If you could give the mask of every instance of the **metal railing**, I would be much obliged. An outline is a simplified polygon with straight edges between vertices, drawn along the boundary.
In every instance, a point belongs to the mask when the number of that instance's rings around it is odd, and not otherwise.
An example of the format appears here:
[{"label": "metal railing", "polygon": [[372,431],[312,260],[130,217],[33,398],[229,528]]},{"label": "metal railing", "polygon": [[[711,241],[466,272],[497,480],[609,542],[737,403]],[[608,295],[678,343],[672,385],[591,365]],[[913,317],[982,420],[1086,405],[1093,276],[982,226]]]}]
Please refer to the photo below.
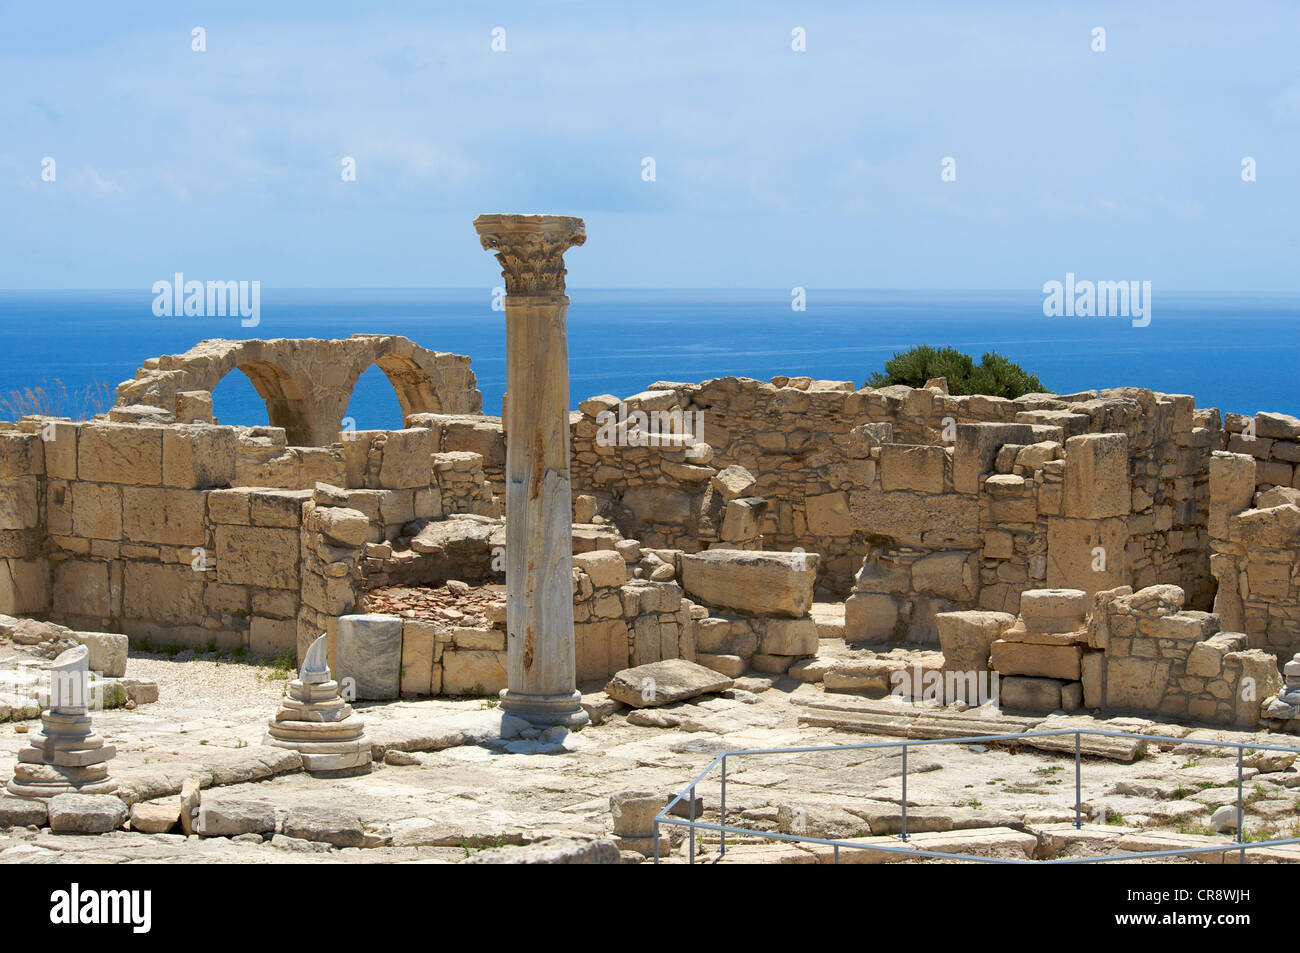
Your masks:
[{"label": "metal railing", "polygon": [[[1246,850],[1300,843],[1300,837],[1246,842],[1243,791],[1244,757],[1247,750],[1254,752],[1271,751],[1300,755],[1300,748],[1251,743],[1179,738],[1092,729],[1064,729],[1049,731],[943,739],[906,740],[843,745],[724,751],[669,801],[654,819],[654,863],[660,862],[660,823],[689,828],[689,863],[696,863],[696,830],[717,832],[721,837],[716,861],[725,855],[727,833],[777,841],[806,843],[833,847],[833,863],[838,863],[841,848],[941,859],[1010,864],[1073,864],[1183,856],[1239,849],[1244,865]],[[1234,841],[1218,845],[1044,860],[1001,858],[889,845],[880,842],[866,843],[736,827],[726,824],[727,759],[755,756],[902,748],[901,799],[901,828],[897,838],[907,843],[907,757],[909,748],[941,744],[958,745],[998,743],[1023,743],[1030,739],[1074,736],[1075,786],[1074,829],[1083,828],[1081,786],[1083,755],[1081,741],[1083,735],[1156,742],[1237,748],[1237,829]],[[696,788],[720,765],[721,773],[720,823],[707,823],[695,817]],[[689,814],[685,818],[669,816],[673,808],[685,799],[689,801]]]}]

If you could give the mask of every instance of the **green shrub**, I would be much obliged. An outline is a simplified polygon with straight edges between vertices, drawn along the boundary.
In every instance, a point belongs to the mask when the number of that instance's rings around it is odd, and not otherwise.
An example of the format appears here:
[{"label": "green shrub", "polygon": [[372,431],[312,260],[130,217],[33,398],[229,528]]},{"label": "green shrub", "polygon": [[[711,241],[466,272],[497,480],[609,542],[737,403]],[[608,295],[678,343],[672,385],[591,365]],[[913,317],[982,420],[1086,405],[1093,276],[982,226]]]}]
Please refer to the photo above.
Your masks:
[{"label": "green shrub", "polygon": [[906,351],[898,352],[885,364],[885,371],[875,373],[867,382],[867,386],[876,388],[899,384],[922,388],[928,380],[939,377],[946,378],[949,393],[955,395],[978,394],[1012,399],[1027,394],[1047,391],[1039,378],[995,352],[986,352],[977,366],[970,356],[949,347],[937,349],[927,345],[919,345]]}]

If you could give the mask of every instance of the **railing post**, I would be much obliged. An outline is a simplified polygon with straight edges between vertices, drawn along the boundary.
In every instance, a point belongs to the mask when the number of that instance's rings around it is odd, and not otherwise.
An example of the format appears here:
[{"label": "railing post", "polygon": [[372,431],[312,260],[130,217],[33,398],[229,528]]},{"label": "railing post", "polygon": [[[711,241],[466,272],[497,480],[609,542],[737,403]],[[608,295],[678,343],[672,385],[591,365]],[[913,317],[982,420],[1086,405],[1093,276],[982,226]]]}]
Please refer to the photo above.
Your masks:
[{"label": "railing post", "polygon": [[726,776],[727,764],[726,755],[723,754],[721,766],[722,770],[721,789],[720,808],[721,820],[720,825],[723,829],[720,833],[720,856],[725,855],[726,849]]},{"label": "railing post", "polygon": [[695,861],[695,828],[694,824],[695,816],[695,787],[691,786],[689,794],[690,800],[690,810],[689,814],[690,824],[689,848],[690,856],[689,863],[693,864]]},{"label": "railing post", "polygon": [[654,823],[654,862],[657,866],[659,862],[659,823],[658,816],[657,814]]},{"label": "railing post", "polygon": [[839,861],[839,846],[834,844],[834,864],[838,865]]},{"label": "railing post", "polygon": [[[1244,748],[1238,743],[1237,776],[1237,798],[1236,839],[1238,843],[1243,843],[1244,814],[1243,809],[1243,764]],[[1244,866],[1245,860],[1245,850],[1244,845],[1241,851],[1240,861]]]},{"label": "railing post", "polygon": [[1076,829],[1081,829],[1081,754],[1080,731],[1075,731],[1075,765],[1076,771],[1075,824]]},{"label": "railing post", "polygon": [[903,742],[902,749],[902,786],[901,809],[901,831],[900,836],[905,842],[908,838],[907,829],[907,763],[908,745]]}]

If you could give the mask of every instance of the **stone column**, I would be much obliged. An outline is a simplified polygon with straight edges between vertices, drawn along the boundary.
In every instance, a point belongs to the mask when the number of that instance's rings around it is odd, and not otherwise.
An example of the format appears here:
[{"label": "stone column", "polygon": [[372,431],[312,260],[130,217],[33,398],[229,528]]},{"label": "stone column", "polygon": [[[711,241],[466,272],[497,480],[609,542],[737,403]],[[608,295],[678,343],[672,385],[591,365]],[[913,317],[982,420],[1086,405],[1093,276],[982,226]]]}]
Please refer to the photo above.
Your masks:
[{"label": "stone column", "polygon": [[508,688],[501,693],[502,709],[536,724],[581,726],[589,721],[576,690],[572,579],[572,541],[568,419],[569,402],[564,251],[585,242],[585,226],[580,218],[545,215],[489,215],[481,215],[473,221],[483,247],[496,253],[506,283],[507,397],[504,410],[507,441],[506,482],[506,554],[508,653]]}]

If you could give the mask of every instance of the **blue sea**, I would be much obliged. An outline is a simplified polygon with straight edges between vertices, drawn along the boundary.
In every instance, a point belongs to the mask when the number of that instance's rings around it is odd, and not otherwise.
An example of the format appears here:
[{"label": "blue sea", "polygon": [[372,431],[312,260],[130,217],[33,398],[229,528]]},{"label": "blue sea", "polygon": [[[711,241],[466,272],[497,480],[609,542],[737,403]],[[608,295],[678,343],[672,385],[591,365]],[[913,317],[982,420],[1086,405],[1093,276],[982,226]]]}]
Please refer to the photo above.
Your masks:
[{"label": "blue sea", "polygon": [[[854,381],[859,386],[895,352],[922,343],[952,346],[976,356],[993,349],[1035,374],[1056,393],[1129,384],[1196,396],[1198,406],[1247,413],[1268,409],[1300,415],[1300,296],[1191,294],[1155,296],[1150,325],[1134,328],[1128,318],[1044,317],[1040,292],[870,291],[808,289],[806,311],[793,312],[789,290],[570,289],[569,332],[572,404],[594,394],[630,395],[658,379],[692,381],[735,374],[764,380],[779,374]],[[6,418],[3,399],[25,388],[65,389],[62,413],[80,416],[88,389],[127,380],[146,357],[182,352],[203,338],[345,337],[354,332],[397,333],[428,348],[471,355],[487,413],[499,414],[505,385],[504,320],[485,289],[383,289],[315,290],[262,288],[260,325],[244,329],[237,317],[155,317],[151,291],[0,291],[0,418]],[[361,428],[400,427],[399,404],[381,371],[372,367],[359,381],[349,413]],[[222,423],[265,424],[266,408],[242,373],[232,372],[214,392],[215,412]]]}]

